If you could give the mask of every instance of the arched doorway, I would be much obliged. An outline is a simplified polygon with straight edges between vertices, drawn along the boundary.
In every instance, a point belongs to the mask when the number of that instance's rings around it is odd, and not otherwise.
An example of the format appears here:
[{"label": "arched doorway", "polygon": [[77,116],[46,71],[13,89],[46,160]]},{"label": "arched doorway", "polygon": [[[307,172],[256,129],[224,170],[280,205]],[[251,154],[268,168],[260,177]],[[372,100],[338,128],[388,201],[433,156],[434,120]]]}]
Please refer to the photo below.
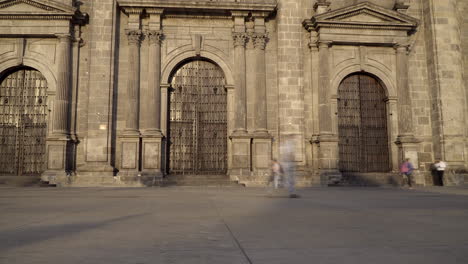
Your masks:
[{"label": "arched doorway", "polygon": [[390,172],[389,147],[387,124],[386,95],[385,90],[380,81],[372,76],[364,74],[352,74],[344,79],[340,84],[338,94],[339,98],[338,105],[339,158],[339,167],[342,172]]},{"label": "arched doorway", "polygon": [[225,88],[225,79],[222,70],[215,64],[209,61],[201,60],[193,60],[187,62],[177,69],[172,76],[169,106],[168,148],[169,148],[168,172],[174,174],[225,174],[227,170],[227,94]]},{"label": "arched doorway", "polygon": [[0,174],[7,175],[39,175],[44,171],[47,127],[47,82],[43,75],[38,71],[32,68],[26,67],[21,67],[4,72],[0,77]]}]

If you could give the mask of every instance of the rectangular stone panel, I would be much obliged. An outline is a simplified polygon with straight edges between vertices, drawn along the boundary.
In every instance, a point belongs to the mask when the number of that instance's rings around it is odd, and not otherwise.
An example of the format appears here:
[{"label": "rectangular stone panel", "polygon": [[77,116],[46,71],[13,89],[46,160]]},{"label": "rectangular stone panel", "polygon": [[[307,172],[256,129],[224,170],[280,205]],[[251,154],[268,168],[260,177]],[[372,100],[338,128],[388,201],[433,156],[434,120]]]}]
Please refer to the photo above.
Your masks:
[{"label": "rectangular stone panel", "polygon": [[158,169],[160,166],[160,160],[159,162],[160,156],[160,142],[144,142],[143,145],[143,169]]},{"label": "rectangular stone panel", "polygon": [[103,162],[107,161],[107,137],[103,137],[99,138],[88,138],[87,141],[86,148],[87,146],[86,160],[92,162]]},{"label": "rectangular stone panel", "polygon": [[138,142],[122,142],[122,152],[121,159],[122,169],[135,169],[137,168],[138,146]]},{"label": "rectangular stone panel", "polygon": [[256,142],[258,143],[254,143],[255,151],[255,168],[258,169],[264,169],[269,168],[271,152],[271,147],[269,142]]},{"label": "rectangular stone panel", "polygon": [[65,151],[65,146],[63,145],[49,145],[48,148],[48,159],[47,168],[50,170],[60,170],[64,169]]}]

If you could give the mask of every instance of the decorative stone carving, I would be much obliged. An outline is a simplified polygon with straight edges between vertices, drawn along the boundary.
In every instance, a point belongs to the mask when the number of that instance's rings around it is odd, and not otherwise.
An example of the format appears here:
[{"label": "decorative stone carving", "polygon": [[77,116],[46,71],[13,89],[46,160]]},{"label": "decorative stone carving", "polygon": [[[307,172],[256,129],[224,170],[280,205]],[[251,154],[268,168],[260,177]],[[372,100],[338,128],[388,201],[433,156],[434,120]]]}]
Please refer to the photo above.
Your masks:
[{"label": "decorative stone carving", "polygon": [[254,33],[251,38],[252,38],[255,49],[259,49],[263,50],[266,48],[266,44],[268,40],[268,35],[265,33]]},{"label": "decorative stone carving", "polygon": [[129,45],[139,45],[143,34],[141,30],[126,30],[125,32],[127,36]]},{"label": "decorative stone carving", "polygon": [[236,32],[237,33],[233,33],[234,44],[235,48],[236,46],[240,46],[245,47],[246,43],[248,39],[248,35],[246,33],[242,33]]},{"label": "decorative stone carving", "polygon": [[160,30],[149,30],[148,32],[147,30],[147,35],[150,42],[150,44],[161,44],[162,40],[164,39],[164,35],[162,31]]}]

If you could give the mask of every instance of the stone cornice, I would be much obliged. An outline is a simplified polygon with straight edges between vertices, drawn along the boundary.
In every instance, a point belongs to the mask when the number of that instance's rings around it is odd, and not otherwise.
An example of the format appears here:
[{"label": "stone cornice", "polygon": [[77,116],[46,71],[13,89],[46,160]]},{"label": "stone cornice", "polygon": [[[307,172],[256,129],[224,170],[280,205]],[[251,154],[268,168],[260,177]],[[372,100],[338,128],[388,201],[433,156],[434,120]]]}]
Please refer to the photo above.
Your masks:
[{"label": "stone cornice", "polygon": [[[77,14],[77,9],[71,6],[66,5],[50,0],[0,0],[0,19],[19,20],[72,20],[76,12]],[[23,12],[21,11],[9,11],[8,8],[17,4],[29,5],[37,10],[32,11],[28,10]]]},{"label": "stone cornice", "polygon": [[264,11],[270,13],[276,9],[277,4],[277,0],[260,0],[254,1],[250,0],[228,1],[211,1],[207,0],[203,1],[181,0],[168,1],[166,0],[118,0],[119,6],[123,8],[129,7],[152,8],[161,8],[165,10],[189,10],[187,9],[205,11],[213,10],[236,11]]},{"label": "stone cornice", "polygon": [[[368,30],[366,29],[384,30],[401,31],[414,32],[418,25],[419,21],[414,18],[393,10],[386,9],[371,3],[366,2],[360,4],[335,10],[317,15],[303,22],[303,26],[309,31],[318,31],[322,28],[335,28],[358,29]],[[358,19],[353,21],[353,17],[357,17],[360,15],[365,15],[373,18],[379,21],[362,21]]]}]

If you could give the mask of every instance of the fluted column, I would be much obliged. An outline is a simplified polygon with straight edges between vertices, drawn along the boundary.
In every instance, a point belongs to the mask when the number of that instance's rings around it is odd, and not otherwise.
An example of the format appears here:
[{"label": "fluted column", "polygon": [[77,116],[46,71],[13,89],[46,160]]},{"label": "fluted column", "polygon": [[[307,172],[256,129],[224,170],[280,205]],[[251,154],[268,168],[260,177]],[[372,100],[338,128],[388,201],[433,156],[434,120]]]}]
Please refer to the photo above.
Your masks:
[{"label": "fluted column", "polygon": [[126,120],[124,132],[127,134],[139,134],[138,126],[139,122],[138,117],[139,108],[138,101],[139,94],[140,76],[140,56],[139,52],[141,37],[142,33],[141,30],[127,30],[126,34],[128,38],[128,44],[129,48],[128,57],[128,71],[127,94],[127,109],[125,118]]},{"label": "fluted column", "polygon": [[407,45],[396,45],[395,48],[396,52],[397,72],[398,101],[398,114],[399,118],[398,122],[399,130],[399,136],[404,137],[413,136],[413,127],[411,105],[411,101],[409,89],[408,78],[408,57],[407,53],[408,49]]},{"label": "fluted column", "polygon": [[243,134],[247,133],[247,109],[246,86],[246,68],[245,51],[245,47],[247,39],[247,33],[234,33],[233,36],[234,40],[235,72],[235,80],[236,84],[235,95],[235,103],[236,111],[234,129],[234,133],[239,134]]},{"label": "fluted column", "polygon": [[258,134],[267,134],[267,107],[266,96],[267,98],[266,89],[266,81],[265,58],[265,50],[267,39],[266,33],[255,33],[252,37],[254,43],[255,51],[255,66],[254,68],[256,72],[255,74],[256,78],[255,103],[254,123],[255,133]]},{"label": "fluted column", "polygon": [[320,63],[319,72],[319,103],[319,129],[321,135],[326,134],[332,134],[332,125],[330,105],[330,96],[329,85],[330,81],[329,70],[329,47],[331,42],[319,42],[319,65]]},{"label": "fluted column", "polygon": [[148,31],[149,45],[149,54],[148,87],[148,93],[144,100],[145,109],[149,113],[147,122],[144,122],[148,125],[145,129],[145,133],[157,134],[161,134],[161,89],[160,85],[161,71],[161,43],[163,36],[162,31],[158,30],[152,30]]},{"label": "fluted column", "polygon": [[70,61],[71,49],[71,36],[68,34],[60,34],[56,35],[59,40],[57,55],[58,53],[58,67],[57,90],[54,106],[53,125],[53,134],[68,135],[69,133],[69,111],[70,97],[71,83],[70,79],[71,69]]}]

